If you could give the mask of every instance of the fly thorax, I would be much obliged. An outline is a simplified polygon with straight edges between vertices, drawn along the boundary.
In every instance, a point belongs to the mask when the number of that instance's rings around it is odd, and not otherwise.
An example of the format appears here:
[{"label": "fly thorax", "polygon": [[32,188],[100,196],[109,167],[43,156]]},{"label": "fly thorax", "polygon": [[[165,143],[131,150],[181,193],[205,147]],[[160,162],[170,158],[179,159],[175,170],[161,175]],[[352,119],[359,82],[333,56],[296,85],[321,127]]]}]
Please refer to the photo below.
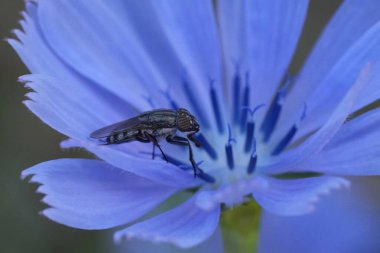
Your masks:
[{"label": "fly thorax", "polygon": [[169,136],[175,136],[176,132],[176,129],[174,128],[163,128],[159,129],[152,131],[152,136],[153,134],[156,138],[160,140],[160,139],[164,139]]}]

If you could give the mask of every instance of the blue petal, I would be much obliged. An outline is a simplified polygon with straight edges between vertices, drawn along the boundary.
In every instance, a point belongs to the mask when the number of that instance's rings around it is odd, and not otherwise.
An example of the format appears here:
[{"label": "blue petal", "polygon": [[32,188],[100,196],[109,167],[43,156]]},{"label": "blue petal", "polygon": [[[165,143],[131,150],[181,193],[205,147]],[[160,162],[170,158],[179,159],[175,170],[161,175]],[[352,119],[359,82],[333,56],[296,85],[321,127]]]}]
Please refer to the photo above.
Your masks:
[{"label": "blue petal", "polygon": [[129,171],[157,182],[162,182],[168,185],[175,185],[179,187],[193,185],[199,181],[195,180],[190,172],[186,172],[173,165],[167,164],[159,160],[155,161],[145,155],[145,152],[151,153],[151,146],[143,143],[135,142],[124,145],[108,146],[100,145],[89,140],[89,134],[93,131],[100,127],[112,123],[108,120],[119,116],[110,113],[102,115],[103,110],[101,107],[96,110],[97,101],[102,102],[101,98],[93,97],[94,94],[82,93],[78,86],[79,93],[71,96],[71,92],[67,89],[70,85],[65,85],[57,80],[43,76],[34,76],[24,77],[24,80],[33,81],[27,85],[38,92],[29,93],[28,97],[33,100],[24,101],[28,108],[45,122],[55,129],[66,135],[70,136],[78,142],[80,147],[84,147],[116,167]]},{"label": "blue petal", "polygon": [[355,253],[360,252],[371,253],[380,252],[380,246],[379,238],[380,230],[380,211],[379,198],[380,186],[378,178],[352,179],[352,186],[350,191],[339,191],[324,197],[315,212],[307,215],[292,217],[287,217],[274,215],[268,212],[263,212],[261,222],[259,240],[259,252],[264,253],[292,253],[296,252],[319,253],[323,252],[346,253]]},{"label": "blue petal", "polygon": [[108,124],[113,123],[118,120],[125,119],[125,115],[132,114],[126,107],[124,118],[119,110],[112,105],[111,101],[107,101],[106,97],[102,98],[102,95],[84,85],[67,82],[44,75],[28,75],[20,78],[21,81],[26,83],[27,87],[32,89],[34,92],[28,93],[27,97],[32,99],[25,102],[29,109],[38,116],[46,123],[60,132],[75,139],[88,139],[90,133],[95,130]]},{"label": "blue petal", "polygon": [[212,235],[217,228],[219,219],[220,211],[219,207],[209,211],[202,210],[195,203],[196,195],[179,206],[162,214],[145,221],[141,222],[115,233],[115,240],[120,241],[124,236],[128,238],[138,238],[158,242],[167,242],[172,243],[182,248],[188,248],[196,245],[206,240]]},{"label": "blue petal", "polygon": [[379,87],[380,79],[380,60],[378,61],[369,63],[373,65],[373,72],[370,77],[368,81],[368,83],[364,89],[362,94],[359,97],[354,109],[354,111],[357,110],[361,109],[369,104],[374,102],[380,98],[380,91]]},{"label": "blue petal", "polygon": [[312,157],[301,164],[298,167],[308,171],[315,171],[325,173],[344,175],[380,175],[380,155],[380,134],[379,130],[380,122],[380,109],[376,109],[354,119],[345,124],[338,133],[324,149],[318,154]]},{"label": "blue petal", "polygon": [[220,229],[216,229],[214,233],[210,238],[198,245],[189,249],[182,249],[170,244],[159,244],[152,242],[141,240],[132,239],[125,242],[119,247],[117,253],[145,253],[149,252],[162,253],[200,253],[204,252],[223,253],[223,246],[222,237]]},{"label": "blue petal", "polygon": [[21,22],[22,30],[14,30],[13,32],[19,40],[9,39],[8,41],[18,54],[27,67],[32,73],[47,74],[49,73],[54,76],[59,76],[63,74],[68,74],[71,79],[73,72],[70,73],[69,69],[55,56],[47,46],[40,34],[37,22],[36,23],[37,8],[35,4],[30,1],[26,2],[26,3],[26,11],[22,13],[24,18]]},{"label": "blue petal", "polygon": [[[211,2],[200,0],[190,0],[170,3],[166,1],[122,1],[118,0],[90,2],[83,0],[78,1],[38,1],[38,16],[42,32],[47,42],[54,52],[69,65],[88,78],[95,80],[115,93],[120,95],[136,107],[140,105],[142,99],[148,97],[156,101],[152,107],[167,107],[168,103],[164,104],[164,97],[157,96],[162,91],[169,89],[180,105],[187,108],[191,108],[182,84],[184,78],[188,79],[199,98],[199,102],[208,101],[208,93],[203,91],[209,77],[220,79],[220,62],[216,29]],[[204,103],[204,110],[211,112],[211,103]],[[147,107],[139,109],[146,111]]]},{"label": "blue petal", "polygon": [[[63,62],[49,47],[46,43],[40,32],[37,20],[37,5],[29,1],[26,3],[27,11],[23,13],[24,19],[21,23],[24,31],[16,30],[14,32],[19,40],[9,39],[8,41],[12,46],[32,73],[36,73],[40,75],[49,76],[60,80],[62,88],[61,92],[69,93],[70,97],[76,98],[80,101],[86,101],[90,104],[92,108],[100,114],[104,113],[110,121],[120,119],[120,116],[132,116],[135,110],[129,103],[121,99],[119,94],[111,93],[108,87],[103,87],[97,83],[85,77]],[[118,118],[114,118],[114,114],[119,114]],[[147,103],[142,100],[141,104]]]},{"label": "blue petal", "polygon": [[124,224],[135,220],[151,210],[171,195],[175,193],[176,189],[158,184],[113,167],[103,162],[95,160],[79,159],[60,159],[42,163],[23,171],[22,177],[33,175],[31,182],[42,184],[37,191],[46,195],[43,201],[51,206],[51,208],[45,209],[42,214],[59,223],[76,228],[87,229],[104,229]]},{"label": "blue petal", "polygon": [[321,151],[336,134],[342,126],[357,102],[358,98],[362,93],[365,86],[368,82],[368,80],[373,70],[371,65],[366,65],[364,69],[361,72],[355,83],[347,93],[344,99],[340,101],[340,103],[328,120],[318,131],[297,147],[286,152],[272,159],[272,164],[265,166],[259,168],[267,173],[277,173],[297,170],[296,164],[297,165]]},{"label": "blue petal", "polygon": [[285,1],[277,0],[231,1],[229,0],[217,1],[221,32],[225,56],[225,62],[227,69],[227,81],[232,83],[232,78],[236,71],[234,63],[238,66],[241,75],[249,70],[252,87],[251,99],[256,105],[261,104],[268,104],[286,71],[295,50],[307,12],[308,4],[308,0]]},{"label": "blue petal", "polygon": [[103,160],[112,165],[140,176],[159,183],[170,186],[181,188],[194,187],[205,182],[198,179],[200,177],[194,178],[192,172],[183,170],[174,165],[161,160],[152,160],[150,154],[148,158],[141,158],[132,154],[127,153],[114,146],[108,146],[96,145],[90,142],[83,142],[79,145],[85,148],[96,155]]},{"label": "blue petal", "polygon": [[[302,129],[298,132],[297,136],[300,137],[320,127],[327,119],[344,95],[354,82],[356,76],[363,67],[368,62],[380,60],[380,36],[378,36],[380,31],[380,12],[376,0],[350,0],[344,2],[339,10],[328,25],[314,49],[300,74],[297,82],[287,98],[283,110],[283,115],[279,122],[283,131],[287,131],[299,116],[305,102],[308,106],[308,116],[304,121]],[[365,101],[369,103],[372,101]]]},{"label": "blue petal", "polygon": [[256,201],[266,210],[273,213],[287,216],[298,215],[311,212],[315,209],[314,205],[319,199],[319,195],[323,194],[327,194],[333,189],[338,189],[344,186],[349,187],[349,182],[343,178],[326,176],[319,176],[321,177],[316,177],[300,179],[284,179],[266,178],[268,183],[267,188],[252,192]]}]

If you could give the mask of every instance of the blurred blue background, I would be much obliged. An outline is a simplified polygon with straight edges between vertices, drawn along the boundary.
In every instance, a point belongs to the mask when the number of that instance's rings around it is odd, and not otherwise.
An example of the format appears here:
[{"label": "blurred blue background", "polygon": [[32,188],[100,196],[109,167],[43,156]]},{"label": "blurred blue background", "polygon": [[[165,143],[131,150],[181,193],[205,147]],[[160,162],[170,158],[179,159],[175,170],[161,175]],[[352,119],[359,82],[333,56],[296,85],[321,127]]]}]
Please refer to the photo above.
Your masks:
[{"label": "blurred blue background", "polygon": [[[22,84],[17,83],[17,77],[28,73],[28,71],[8,44],[2,40],[0,46],[0,136],[0,252],[17,252],[41,253],[112,252],[114,248],[112,241],[112,231],[83,231],[65,227],[49,221],[37,213],[45,207],[40,201],[40,195],[34,193],[36,186],[20,180],[20,171],[42,161],[65,157],[84,157],[89,155],[82,150],[66,151],[60,149],[58,144],[64,137],[43,123],[22,105],[26,91]],[[340,3],[340,1],[321,1],[313,0],[311,6],[309,16],[302,38],[292,65],[291,71],[296,73],[324,25]],[[12,36],[11,30],[19,27],[18,21],[21,17],[20,13],[23,9],[24,0],[0,0],[0,35],[2,39]],[[353,187],[360,188],[361,194],[373,196],[368,205],[368,197],[366,201],[367,208],[378,201],[379,187],[373,187],[380,184],[378,177],[367,181],[363,179],[358,183],[354,182]],[[354,200],[350,205],[360,205],[360,201]],[[371,188],[366,188],[367,182],[371,182]]]}]

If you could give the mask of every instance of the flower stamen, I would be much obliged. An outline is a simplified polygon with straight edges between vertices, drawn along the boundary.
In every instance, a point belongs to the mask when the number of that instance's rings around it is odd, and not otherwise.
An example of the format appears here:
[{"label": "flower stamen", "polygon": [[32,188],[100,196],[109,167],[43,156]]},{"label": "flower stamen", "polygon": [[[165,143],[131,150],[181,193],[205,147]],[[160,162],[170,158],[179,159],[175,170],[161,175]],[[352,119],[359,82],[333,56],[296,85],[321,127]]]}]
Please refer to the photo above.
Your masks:
[{"label": "flower stamen", "polygon": [[226,145],[225,144],[225,149],[227,161],[228,167],[232,170],[234,167],[234,161],[233,152],[232,143],[236,143],[236,140],[232,138],[231,127],[232,126],[228,125],[228,141]]},{"label": "flower stamen", "polygon": [[305,103],[304,106],[302,114],[298,122],[295,123],[281,141],[277,144],[276,148],[272,151],[271,155],[277,155],[285,149],[291,141],[296,133],[302,120],[306,117],[306,113],[307,107]]},{"label": "flower stamen", "polygon": [[277,93],[273,103],[269,109],[266,115],[261,127],[261,131],[263,132],[263,140],[264,142],[268,142],[277,124],[278,119],[281,112],[284,99],[290,83],[292,82],[292,79],[288,74],[285,79],[285,83],[283,87],[279,89]]},{"label": "flower stamen", "polygon": [[197,100],[193,91],[191,88],[191,85],[187,82],[189,81],[184,80],[182,83],[182,85],[192,107],[197,117],[202,123],[202,128],[207,129],[210,127],[209,121],[208,120],[204,113],[204,110],[201,109],[200,104]]},{"label": "flower stamen", "polygon": [[237,124],[239,123],[240,109],[239,111],[240,105],[240,87],[241,79],[237,69],[232,81],[233,83],[233,121],[236,125]]},{"label": "flower stamen", "polygon": [[[249,86],[250,88],[250,78],[249,73],[247,70],[245,77],[246,84],[245,84],[243,96],[243,101],[242,106],[244,107],[248,107],[249,105],[250,91]],[[244,110],[241,115],[240,124],[240,131],[243,132],[246,126],[248,111]]]},{"label": "flower stamen", "polygon": [[171,108],[173,109],[177,109],[180,107],[177,104],[172,98],[169,92],[169,89],[164,90],[166,91],[161,91],[162,93],[167,99],[169,103]]},{"label": "flower stamen", "polygon": [[200,134],[198,134],[196,138],[200,141],[201,145],[201,149],[202,147],[212,159],[215,160],[217,159],[217,154],[215,150],[204,136],[201,132]]},{"label": "flower stamen", "polygon": [[[197,161],[196,166],[197,166],[199,170],[198,169],[197,177],[198,177],[206,182],[210,183],[214,183],[216,181],[214,177],[209,174],[204,172],[203,170],[199,169],[199,166],[204,162],[203,160],[198,162]],[[185,164],[170,156],[168,156],[170,163],[172,163],[177,166],[183,170],[187,171],[193,169],[193,167],[187,164]]]},{"label": "flower stamen", "polygon": [[210,96],[213,109],[216,122],[219,133],[223,133],[224,131],[221,114],[218,98],[214,85],[214,80],[210,80]]},{"label": "flower stamen", "polygon": [[149,96],[143,96],[144,98],[152,108],[155,108],[155,106],[151,95],[147,95]]},{"label": "flower stamen", "polygon": [[253,144],[253,148],[248,165],[247,170],[247,172],[248,174],[252,174],[254,171],[256,167],[257,161],[256,143],[256,139],[254,137],[252,143]]},{"label": "flower stamen", "polygon": [[255,127],[255,123],[253,118],[255,113],[261,108],[265,106],[266,105],[262,104],[257,106],[253,109],[252,109],[248,107],[244,107],[242,108],[245,112],[250,113],[251,118],[246,125],[247,126],[245,144],[244,149],[245,153],[248,153],[251,149],[252,144],[254,137]]},{"label": "flower stamen", "polygon": [[201,170],[200,171],[197,175],[197,177],[198,177],[203,180],[209,183],[214,183],[216,181],[215,178],[210,175],[206,173]]},{"label": "flower stamen", "polygon": [[250,151],[252,143],[252,141],[254,137],[255,125],[254,121],[249,121],[247,124],[247,130],[246,134],[245,145],[244,149],[245,153],[248,153]]}]

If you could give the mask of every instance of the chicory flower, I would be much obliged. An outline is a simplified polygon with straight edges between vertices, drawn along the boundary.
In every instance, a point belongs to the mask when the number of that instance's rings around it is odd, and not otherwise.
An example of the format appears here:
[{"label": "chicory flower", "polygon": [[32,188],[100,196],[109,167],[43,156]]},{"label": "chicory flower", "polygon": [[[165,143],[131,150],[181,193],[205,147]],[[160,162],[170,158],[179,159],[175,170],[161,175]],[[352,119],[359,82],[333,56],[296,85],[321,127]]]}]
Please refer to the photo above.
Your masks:
[{"label": "chicory flower", "polygon": [[[41,0],[27,3],[21,30],[14,31],[19,40],[8,40],[33,74],[19,78],[33,91],[27,94],[26,106],[43,121],[69,138],[60,145],[65,148],[82,147],[101,159],[62,159],[41,163],[22,172],[23,177],[33,175],[30,181],[41,184],[37,191],[46,195],[43,200],[51,207],[41,212],[48,218],[64,225],[84,229],[106,229],[136,221],[174,194],[189,190],[194,193],[189,199],[170,210],[136,223],[115,233],[115,239],[133,237],[162,242],[170,242],[186,249],[203,242],[217,230],[222,205],[229,208],[253,199],[268,211],[283,215],[298,215],[311,212],[320,195],[350,184],[342,175],[376,175],[380,173],[377,138],[380,109],[375,109],[352,119],[352,114],[380,97],[379,81],[380,33],[380,14],[374,0],[361,1],[353,0],[345,1],[327,26],[297,78],[288,77],[287,71],[303,27],[308,7],[308,0],[284,1],[279,0],[221,1],[188,0],[182,1],[127,1]],[[94,130],[153,109],[185,107],[197,117],[201,126],[201,148],[194,148],[194,155],[204,173],[193,178],[186,151],[178,147],[163,144],[163,148],[172,159],[170,163],[151,159],[151,145],[137,142],[115,145],[101,145],[88,137]],[[283,175],[297,174],[289,178]]]}]

